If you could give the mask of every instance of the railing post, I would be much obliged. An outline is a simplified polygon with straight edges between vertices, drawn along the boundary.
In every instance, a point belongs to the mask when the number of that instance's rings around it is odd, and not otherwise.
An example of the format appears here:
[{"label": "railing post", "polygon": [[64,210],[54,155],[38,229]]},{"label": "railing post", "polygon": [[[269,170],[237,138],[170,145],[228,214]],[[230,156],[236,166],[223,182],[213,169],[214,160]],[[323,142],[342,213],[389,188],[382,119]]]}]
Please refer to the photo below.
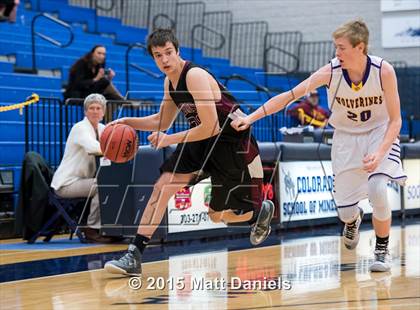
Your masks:
[{"label": "railing post", "polygon": [[[95,26],[95,30],[94,28],[95,33],[98,33],[98,10],[103,10],[101,11],[109,12],[113,10],[115,6],[116,2],[115,1],[117,0],[111,0],[111,6],[108,8],[107,8],[100,6],[98,0],[95,0],[94,4],[95,14],[94,20]],[[91,4],[92,4],[92,0],[91,0]]]},{"label": "railing post", "polygon": [[[195,42],[198,41],[203,47],[203,45],[211,49],[218,50],[220,50],[224,45],[226,41],[226,40],[223,34],[211,28],[201,24],[197,24],[192,28],[191,32],[192,50],[193,48],[192,55],[192,61],[194,62],[195,56],[194,58],[195,52]],[[201,28],[202,30],[206,30],[209,32],[219,36],[221,40],[220,39],[221,42],[217,45],[212,45],[206,42],[202,39],[199,39],[201,40],[195,38],[195,33],[197,28]]]},{"label": "railing post", "polygon": [[25,108],[25,152],[26,154],[29,150],[29,114],[28,109],[32,107],[28,106],[29,107]]},{"label": "railing post", "polygon": [[[66,110],[68,108],[64,105],[62,100],[60,100],[59,103],[59,144],[60,158],[64,157],[63,156],[63,106]],[[67,118],[65,121],[67,122]]]},{"label": "railing post", "polygon": [[[35,34],[48,42],[49,42],[53,44],[62,48],[69,46],[72,42],[74,38],[74,34],[70,25],[56,18],[45,13],[41,13],[37,15],[32,19],[31,28],[31,32],[32,54],[32,72],[37,74],[36,61]],[[35,31],[35,24],[36,20],[40,17],[43,17],[48,19],[57,24],[60,25],[69,30],[70,34],[70,38],[68,42],[65,44],[63,44],[41,33]]]},{"label": "railing post", "polygon": [[[146,18],[147,22],[146,26],[147,25],[146,29],[147,28],[151,27],[150,26],[151,10],[151,0],[148,0],[147,16]],[[154,25],[152,25],[152,32],[154,29]]]},{"label": "railing post", "polygon": [[135,47],[146,49],[146,46],[140,43],[133,43],[135,44],[131,44],[127,49],[125,55],[125,60],[126,78],[126,92],[128,95],[129,89],[129,68],[129,54],[131,50]]},{"label": "railing post", "polygon": [[36,74],[37,73],[36,64],[36,59],[35,42],[35,33],[34,29],[36,18],[35,16],[32,20],[31,25],[31,33],[32,51],[32,73]]},{"label": "railing post", "polygon": [[129,71],[130,67],[133,67],[140,71],[145,73],[150,76],[156,79],[160,79],[164,76],[155,73],[145,68],[143,68],[135,64],[130,64],[129,61],[129,54],[132,49],[136,47],[142,49],[146,51],[147,50],[146,46],[140,43],[135,43],[130,45],[127,49],[125,56],[126,79],[126,93],[128,94],[130,87],[129,85],[130,83]]},{"label": "railing post", "polygon": [[95,12],[94,16],[95,14],[94,19],[94,32],[97,33],[98,33],[98,15],[97,4],[97,0],[95,0],[95,6],[94,10]]}]

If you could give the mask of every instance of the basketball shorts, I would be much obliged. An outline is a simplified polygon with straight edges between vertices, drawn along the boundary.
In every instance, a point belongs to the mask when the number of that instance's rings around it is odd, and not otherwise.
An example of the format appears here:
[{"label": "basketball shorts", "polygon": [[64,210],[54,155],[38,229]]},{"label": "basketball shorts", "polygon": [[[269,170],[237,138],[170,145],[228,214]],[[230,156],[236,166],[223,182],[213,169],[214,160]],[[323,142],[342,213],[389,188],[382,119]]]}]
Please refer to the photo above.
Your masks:
[{"label": "basketball shorts", "polygon": [[235,139],[226,139],[221,136],[219,140],[214,137],[201,141],[179,144],[174,152],[163,164],[160,169],[162,174],[163,172],[180,173],[192,173],[196,175],[190,183],[191,186],[206,178],[211,177],[212,189],[210,203],[210,208],[215,211],[220,211],[229,209],[240,210],[245,212],[252,211],[260,208],[262,200],[262,188],[263,170],[261,160],[259,153],[258,146],[253,136],[248,134],[247,138]]},{"label": "basketball shorts", "polygon": [[368,198],[368,181],[372,176],[380,174],[387,176],[390,180],[394,180],[403,186],[407,177],[403,171],[400,156],[400,150],[399,139],[396,139],[375,171],[368,173],[363,170],[363,159],[366,155],[374,153],[379,147],[384,139],[387,128],[387,123],[366,133],[358,134],[351,133],[335,130],[333,138],[331,157],[332,157],[332,167],[334,178],[334,190],[333,192],[336,204],[341,207],[346,206],[353,205],[364,199]]}]

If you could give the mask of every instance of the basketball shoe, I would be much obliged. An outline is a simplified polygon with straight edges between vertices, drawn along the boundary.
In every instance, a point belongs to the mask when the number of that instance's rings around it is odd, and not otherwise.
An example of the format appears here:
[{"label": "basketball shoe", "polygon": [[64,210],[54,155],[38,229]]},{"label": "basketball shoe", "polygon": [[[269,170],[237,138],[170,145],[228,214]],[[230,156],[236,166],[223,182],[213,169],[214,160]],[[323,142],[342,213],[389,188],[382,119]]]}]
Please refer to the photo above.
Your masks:
[{"label": "basketball shoe", "polygon": [[271,227],[270,225],[274,212],[275,207],[272,201],[268,200],[264,200],[261,207],[256,223],[252,227],[250,237],[250,241],[252,245],[259,245],[267,238],[271,231]]},{"label": "basketball shoe", "polygon": [[142,270],[141,266],[142,260],[141,254],[138,248],[134,244],[130,244],[127,253],[117,260],[110,261],[105,264],[104,268],[107,272],[115,274],[120,274],[132,276],[141,276]]},{"label": "basketball shoe", "polygon": [[374,252],[374,262],[370,266],[369,268],[371,272],[385,272],[390,271],[392,259],[387,247],[383,247],[377,246]]},{"label": "basketball shoe", "polygon": [[347,249],[351,250],[355,248],[357,246],[359,239],[360,234],[359,233],[359,228],[363,218],[364,213],[362,209],[359,206],[359,214],[354,222],[350,223],[346,223],[343,232],[343,237],[344,243]]}]

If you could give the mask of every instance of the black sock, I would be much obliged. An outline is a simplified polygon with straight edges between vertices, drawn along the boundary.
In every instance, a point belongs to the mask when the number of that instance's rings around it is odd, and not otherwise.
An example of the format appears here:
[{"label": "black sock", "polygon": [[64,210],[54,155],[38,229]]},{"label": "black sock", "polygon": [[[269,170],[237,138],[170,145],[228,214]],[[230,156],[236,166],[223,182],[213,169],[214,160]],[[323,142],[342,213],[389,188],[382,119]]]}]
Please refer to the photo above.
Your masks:
[{"label": "black sock", "polygon": [[132,243],[139,249],[140,253],[143,253],[145,248],[150,240],[150,238],[148,238],[142,235],[138,234],[135,234],[137,235],[133,238]]},{"label": "black sock", "polygon": [[258,211],[254,209],[251,219],[248,222],[250,226],[251,226],[255,224],[258,218],[259,213],[259,209]]},{"label": "black sock", "polygon": [[258,216],[258,212],[257,212],[254,210],[250,210],[236,209],[232,209],[232,212],[237,215],[242,215],[252,211],[253,213],[253,214],[250,220],[247,221],[249,225],[253,225],[256,221],[257,217],[255,217],[255,214],[256,212]]},{"label": "black sock", "polygon": [[388,248],[389,238],[389,236],[385,237],[380,237],[376,236],[376,244],[375,249],[378,250],[384,250]]}]

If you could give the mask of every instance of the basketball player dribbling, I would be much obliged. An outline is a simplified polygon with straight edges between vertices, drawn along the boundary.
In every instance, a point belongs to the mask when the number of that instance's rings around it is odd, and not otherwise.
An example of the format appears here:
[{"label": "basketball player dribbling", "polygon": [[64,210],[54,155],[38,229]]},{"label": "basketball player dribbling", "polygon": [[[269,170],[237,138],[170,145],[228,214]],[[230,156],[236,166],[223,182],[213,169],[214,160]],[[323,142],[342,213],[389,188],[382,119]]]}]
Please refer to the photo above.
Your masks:
[{"label": "basketball player dribbling", "polygon": [[[161,167],[161,175],[155,185],[140,222],[137,233],[129,247],[127,253],[119,259],[110,261],[105,264],[105,270],[112,273],[141,276],[141,262],[142,254],[150,239],[160,223],[165,213],[169,199],[177,192],[186,186],[194,184],[210,176],[212,184],[212,189],[209,207],[209,217],[214,222],[234,223],[247,222],[252,226],[250,240],[253,245],[261,244],[271,232],[270,224],[274,210],[274,204],[268,200],[262,201],[262,186],[263,170],[257,144],[249,130],[237,131],[230,126],[232,119],[242,114],[235,99],[210,73],[188,61],[183,60],[179,54],[178,41],[170,30],[157,29],[148,38],[147,47],[157,66],[166,76],[164,84],[164,96],[159,113],[145,117],[120,119],[115,122],[129,125],[138,130],[154,132],[147,138],[153,147],[161,148],[178,143],[176,150]],[[162,132],[170,127],[177,115],[178,109],[182,111],[191,126],[189,130],[168,135]]]},{"label": "basketball player dribbling", "polygon": [[333,34],[336,51],[336,58],[332,59],[331,63],[322,67],[308,78],[291,90],[275,96],[250,115],[237,118],[231,125],[238,130],[246,130],[254,122],[268,115],[278,112],[288,104],[298,99],[307,93],[325,85],[327,87],[329,106],[332,113],[329,122],[335,129],[332,146],[332,166],[334,177],[334,197],[340,220],[344,222],[343,239],[345,246],[349,249],[355,249],[359,240],[359,229],[363,216],[363,210],[357,206],[360,200],[368,198],[373,209],[372,223],[376,234],[376,243],[374,253],[374,263],[369,267],[371,271],[383,272],[391,270],[391,260],[388,245],[391,222],[391,207],[387,199],[387,182],[392,179],[404,186],[406,176],[402,169],[400,157],[399,134],[401,126],[400,103],[397,86],[396,75],[392,66],[381,58],[367,54],[369,34],[366,24],[361,20],[348,22],[337,29]]}]

